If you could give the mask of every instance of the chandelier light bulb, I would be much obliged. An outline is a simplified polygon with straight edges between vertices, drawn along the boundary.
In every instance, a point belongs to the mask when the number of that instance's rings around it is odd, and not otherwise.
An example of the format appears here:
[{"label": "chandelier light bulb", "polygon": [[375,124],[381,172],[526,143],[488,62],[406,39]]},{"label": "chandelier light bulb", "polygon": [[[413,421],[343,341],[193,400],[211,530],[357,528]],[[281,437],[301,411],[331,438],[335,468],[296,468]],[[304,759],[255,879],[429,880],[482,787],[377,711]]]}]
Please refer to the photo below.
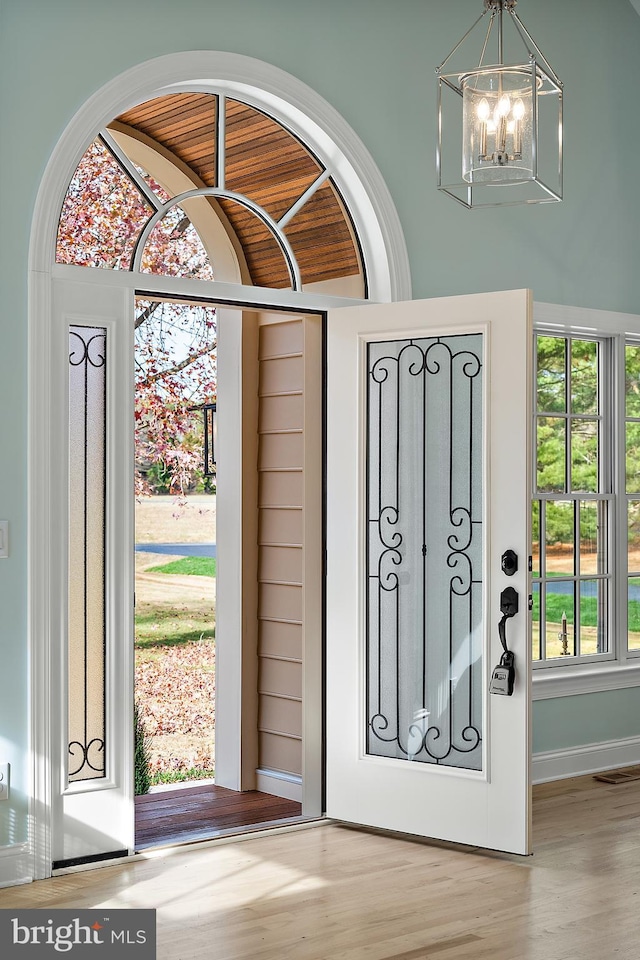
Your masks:
[{"label": "chandelier light bulb", "polygon": [[490,119],[490,109],[488,101],[484,96],[480,101],[477,108],[477,116],[480,121],[485,122]]},{"label": "chandelier light bulb", "polygon": [[500,99],[497,108],[497,112],[499,117],[506,118],[509,114],[511,110],[511,102],[509,96],[505,94]]},{"label": "chandelier light bulb", "polygon": [[480,101],[477,107],[477,115],[479,122],[479,155],[484,156],[487,150],[487,132],[488,126],[487,122],[490,116],[490,108],[487,100],[484,96]]},{"label": "chandelier light bulb", "polygon": [[507,118],[511,109],[511,102],[509,97],[505,94],[500,99],[496,107],[496,123],[497,127],[495,153],[496,162],[501,165],[505,164],[506,148],[507,126]]},{"label": "chandelier light bulb", "polygon": [[521,122],[525,114],[525,106],[522,99],[518,98],[515,102],[513,108],[514,125],[513,126],[513,140],[514,156],[519,159],[522,154],[522,126]]}]

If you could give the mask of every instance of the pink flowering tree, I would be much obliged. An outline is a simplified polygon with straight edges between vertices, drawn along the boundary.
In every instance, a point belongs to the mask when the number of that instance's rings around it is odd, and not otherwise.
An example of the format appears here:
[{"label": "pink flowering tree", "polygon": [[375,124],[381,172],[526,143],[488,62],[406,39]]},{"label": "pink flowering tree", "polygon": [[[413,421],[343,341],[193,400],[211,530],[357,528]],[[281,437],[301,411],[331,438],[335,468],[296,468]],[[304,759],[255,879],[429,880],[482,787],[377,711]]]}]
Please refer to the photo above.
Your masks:
[{"label": "pink flowering tree", "polygon": [[[215,309],[206,305],[137,298],[135,314],[135,388],[136,491],[139,496],[162,487],[181,497],[203,480],[203,416],[191,409],[216,399],[216,358],[217,336]],[[61,213],[56,250],[56,261],[106,269],[130,269],[137,240],[154,210],[100,139],[96,139],[83,156],[70,183]],[[213,271],[208,254],[183,208],[174,204],[152,230],[142,254],[141,270],[146,273],[213,279]],[[171,200],[167,192],[142,169],[137,168],[162,204]]]}]

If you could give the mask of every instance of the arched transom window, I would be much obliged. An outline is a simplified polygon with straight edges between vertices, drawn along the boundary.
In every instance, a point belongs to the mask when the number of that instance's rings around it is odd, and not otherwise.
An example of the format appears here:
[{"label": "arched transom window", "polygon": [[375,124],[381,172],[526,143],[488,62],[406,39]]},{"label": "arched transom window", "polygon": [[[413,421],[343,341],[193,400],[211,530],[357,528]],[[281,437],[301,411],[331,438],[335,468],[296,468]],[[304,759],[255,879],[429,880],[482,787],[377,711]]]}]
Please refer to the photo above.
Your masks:
[{"label": "arched transom window", "polygon": [[204,279],[224,279],[217,254],[223,245],[236,263],[237,281],[262,287],[299,289],[349,276],[358,280],[359,295],[366,295],[366,279],[359,247],[351,219],[331,173],[298,138],[265,113],[239,100],[208,93],[179,93],[150,100],[122,114],[102,131],[84,154],[70,182],[60,218],[56,252],[56,262]]}]

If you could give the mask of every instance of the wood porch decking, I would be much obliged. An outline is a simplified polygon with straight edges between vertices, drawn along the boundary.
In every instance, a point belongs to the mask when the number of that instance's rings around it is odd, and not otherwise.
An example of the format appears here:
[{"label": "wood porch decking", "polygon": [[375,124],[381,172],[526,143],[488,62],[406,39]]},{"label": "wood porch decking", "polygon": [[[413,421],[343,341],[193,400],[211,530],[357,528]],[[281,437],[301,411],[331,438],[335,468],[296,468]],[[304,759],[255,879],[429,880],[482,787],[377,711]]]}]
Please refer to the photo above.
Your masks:
[{"label": "wood porch decking", "polygon": [[238,792],[210,783],[155,792],[135,798],[135,831],[136,849],[211,838],[233,829],[301,816],[301,804],[296,802],[257,791]]}]

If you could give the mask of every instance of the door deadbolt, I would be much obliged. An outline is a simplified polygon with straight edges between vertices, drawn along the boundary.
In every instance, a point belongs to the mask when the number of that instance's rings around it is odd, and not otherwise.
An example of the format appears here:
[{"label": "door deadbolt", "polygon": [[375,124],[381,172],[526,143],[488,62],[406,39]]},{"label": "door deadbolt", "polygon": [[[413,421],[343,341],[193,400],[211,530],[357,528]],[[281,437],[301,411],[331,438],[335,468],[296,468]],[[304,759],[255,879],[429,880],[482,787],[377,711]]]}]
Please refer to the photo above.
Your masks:
[{"label": "door deadbolt", "polygon": [[501,569],[506,576],[512,576],[518,571],[518,557],[514,550],[508,549],[502,554],[501,561]]}]

